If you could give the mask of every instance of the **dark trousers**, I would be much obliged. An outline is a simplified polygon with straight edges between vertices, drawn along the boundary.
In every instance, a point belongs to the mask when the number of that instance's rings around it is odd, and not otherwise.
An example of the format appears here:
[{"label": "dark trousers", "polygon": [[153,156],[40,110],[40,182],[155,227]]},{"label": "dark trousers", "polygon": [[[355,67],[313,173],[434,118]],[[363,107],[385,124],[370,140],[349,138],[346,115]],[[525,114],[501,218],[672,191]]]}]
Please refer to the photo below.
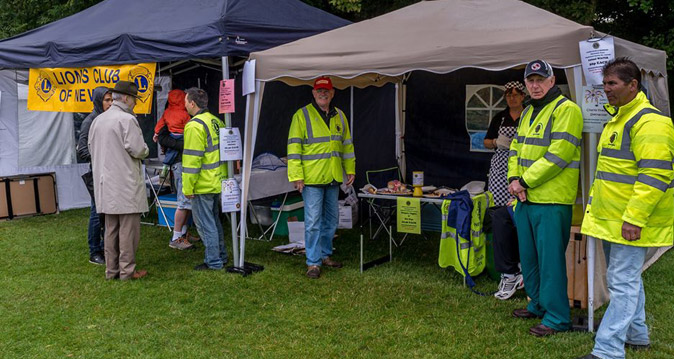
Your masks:
[{"label": "dark trousers", "polygon": [[496,271],[505,274],[516,274],[520,272],[519,264],[520,260],[517,233],[512,217],[507,206],[499,206],[491,209],[492,228],[493,240],[492,242],[494,251],[494,262]]}]

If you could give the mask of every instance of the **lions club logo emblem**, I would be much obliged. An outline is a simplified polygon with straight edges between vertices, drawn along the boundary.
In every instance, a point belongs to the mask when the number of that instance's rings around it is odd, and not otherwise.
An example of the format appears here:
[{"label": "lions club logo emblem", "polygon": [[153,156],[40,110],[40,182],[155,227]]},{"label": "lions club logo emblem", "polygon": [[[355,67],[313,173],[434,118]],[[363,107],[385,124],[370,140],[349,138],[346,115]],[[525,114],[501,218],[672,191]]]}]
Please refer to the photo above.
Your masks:
[{"label": "lions club logo emblem", "polygon": [[534,132],[535,134],[539,134],[542,128],[542,124],[540,123],[535,127]]},{"label": "lions club logo emblem", "polygon": [[49,74],[43,71],[40,71],[39,75],[36,82],[34,86],[37,94],[45,103],[52,97],[55,92],[55,90],[49,77]]},{"label": "lions club logo emblem", "polygon": [[142,66],[139,66],[129,71],[129,81],[133,82],[138,86],[138,90],[139,100],[144,103],[150,98],[153,92],[153,82],[151,81],[152,75],[148,69]]}]

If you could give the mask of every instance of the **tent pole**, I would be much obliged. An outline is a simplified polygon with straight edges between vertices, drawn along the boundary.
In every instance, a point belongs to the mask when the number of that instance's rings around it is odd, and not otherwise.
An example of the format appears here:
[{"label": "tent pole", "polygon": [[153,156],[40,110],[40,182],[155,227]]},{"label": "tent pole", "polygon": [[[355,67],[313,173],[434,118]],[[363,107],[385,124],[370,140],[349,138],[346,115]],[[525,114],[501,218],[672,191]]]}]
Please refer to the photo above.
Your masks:
[{"label": "tent pole", "polygon": [[[246,135],[246,145],[244,148],[244,159],[242,167],[242,209],[246,209],[246,202],[248,197],[249,181],[252,165],[252,159],[255,147],[255,139],[257,132],[258,124],[260,113],[260,106],[263,88],[260,81],[255,81],[255,92],[247,96],[247,109],[245,129]],[[246,214],[243,210],[241,218],[240,245],[239,267],[244,268],[245,262]],[[252,102],[253,108],[251,112],[250,102]]]},{"label": "tent pole", "polygon": [[[237,237],[237,216],[236,212],[231,212],[231,223],[232,245],[232,249],[234,264],[238,263],[239,252],[238,248]],[[223,56],[221,60],[222,60],[222,72],[223,80],[227,80],[230,78],[229,73],[229,65],[227,56]],[[227,165],[228,175],[229,178],[234,178],[234,161],[227,161]],[[231,117],[231,113],[225,113],[225,128],[232,128]]]},{"label": "tent pole", "polygon": [[[595,237],[587,236],[586,248],[587,262],[588,303],[588,332],[594,332],[594,281],[596,256],[595,252],[596,248],[596,242]],[[582,190],[589,195],[589,191],[593,183],[596,166],[596,156],[597,138],[595,133],[590,133],[586,132],[589,142],[587,150],[588,154],[588,162],[587,171],[589,180],[585,182],[584,177],[581,182],[588,187]],[[582,80],[582,69],[580,65],[573,68],[573,74],[576,102],[580,103],[583,97]]]},{"label": "tent pole", "polygon": [[354,88],[352,85],[350,88],[350,118],[349,116],[350,122],[350,129],[352,140],[353,142],[355,137],[354,134]]}]

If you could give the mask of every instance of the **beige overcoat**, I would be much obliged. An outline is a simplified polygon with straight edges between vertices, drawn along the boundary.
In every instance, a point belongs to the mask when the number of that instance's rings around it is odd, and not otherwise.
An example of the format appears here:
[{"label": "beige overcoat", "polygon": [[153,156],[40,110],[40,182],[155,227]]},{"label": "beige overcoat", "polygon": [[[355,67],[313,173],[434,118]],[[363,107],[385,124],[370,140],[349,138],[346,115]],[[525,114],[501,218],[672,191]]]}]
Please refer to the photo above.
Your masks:
[{"label": "beige overcoat", "polygon": [[141,160],[148,156],[149,150],[144,141],[142,132],[137,120],[130,109],[123,103],[114,101],[111,107],[105,112],[95,118],[90,128],[88,144],[91,155],[94,185],[95,202],[98,213],[113,214],[126,214],[148,212],[148,207],[145,183],[142,168]]}]

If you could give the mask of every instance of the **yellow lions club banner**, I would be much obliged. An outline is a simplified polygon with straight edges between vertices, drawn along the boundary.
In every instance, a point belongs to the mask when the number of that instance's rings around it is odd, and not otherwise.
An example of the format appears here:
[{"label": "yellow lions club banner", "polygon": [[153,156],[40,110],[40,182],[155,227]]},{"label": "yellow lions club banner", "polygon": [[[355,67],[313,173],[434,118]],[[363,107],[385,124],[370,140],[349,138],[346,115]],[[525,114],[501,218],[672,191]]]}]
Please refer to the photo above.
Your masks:
[{"label": "yellow lions club banner", "polygon": [[131,81],[137,83],[139,90],[139,98],[133,112],[140,114],[147,114],[151,112],[156,63],[143,63],[142,64],[103,66],[76,68],[44,68],[30,69],[29,76],[28,110],[39,111],[66,112],[91,112],[93,108],[92,98],[94,88],[101,86],[113,88],[118,81]]}]

